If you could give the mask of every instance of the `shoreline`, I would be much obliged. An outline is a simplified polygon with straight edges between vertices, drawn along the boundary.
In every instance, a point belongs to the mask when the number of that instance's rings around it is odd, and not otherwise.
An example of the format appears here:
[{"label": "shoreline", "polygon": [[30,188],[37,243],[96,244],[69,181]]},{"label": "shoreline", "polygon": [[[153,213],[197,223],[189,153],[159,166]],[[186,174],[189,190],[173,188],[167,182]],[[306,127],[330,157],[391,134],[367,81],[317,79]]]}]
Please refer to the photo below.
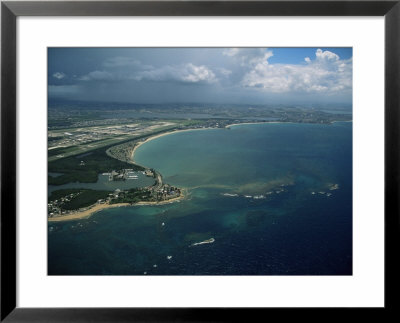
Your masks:
[{"label": "shoreline", "polygon": [[[298,122],[274,121],[264,121],[260,122],[251,122],[235,123],[226,125],[224,128],[216,128],[212,127],[204,128],[197,128],[187,129],[168,131],[163,133],[148,137],[142,141],[138,142],[131,152],[131,159],[133,163],[140,166],[145,167],[137,163],[134,159],[134,155],[136,151],[140,146],[153,140],[164,136],[176,133],[192,131],[203,130],[224,129],[228,129],[231,127],[241,125],[265,124],[295,124]],[[354,120],[348,120],[344,121],[332,121],[330,124],[337,122],[351,122]]]},{"label": "shoreline", "polygon": [[96,204],[92,207],[86,210],[82,211],[76,211],[70,214],[62,216],[50,218],[48,218],[48,222],[55,222],[72,220],[76,220],[90,217],[92,215],[95,213],[108,208],[121,207],[128,206],[132,204],[126,203],[118,203],[116,204]]},{"label": "shoreline", "polygon": [[[105,204],[96,204],[90,208],[86,210],[82,211],[77,211],[73,213],[66,215],[52,218],[48,218],[48,222],[56,222],[74,220],[82,219],[87,218],[91,216],[95,213],[105,209],[117,207],[132,206],[142,206],[159,205],[163,205],[173,203],[181,200],[185,198],[187,194],[183,194],[184,189],[183,188],[181,195],[177,197],[168,200],[160,201],[144,201],[138,202],[134,204],[127,203]],[[262,122],[250,122],[236,123],[227,125],[223,128],[214,128],[210,127],[206,128],[199,128],[187,129],[168,131],[163,133],[148,137],[142,141],[138,142],[132,150],[131,155],[131,161],[135,164],[146,168],[148,168],[137,163],[134,159],[134,155],[137,149],[142,145],[155,139],[175,133],[192,131],[199,130],[225,129],[229,129],[231,127],[241,125],[266,124],[295,123],[293,122],[271,121],[264,121]],[[350,120],[346,121],[334,121],[331,123],[338,122],[351,122],[354,120]]]},{"label": "shoreline", "polygon": [[295,123],[293,122],[275,121],[264,121],[260,122],[248,122],[238,123],[230,124],[225,126],[226,129],[234,126],[243,125],[263,124],[272,124],[289,123]]},{"label": "shoreline", "polygon": [[195,128],[191,129],[187,129],[168,131],[163,133],[148,137],[142,141],[138,142],[134,148],[133,149],[131,155],[131,159],[134,164],[147,168],[147,167],[144,166],[137,163],[134,159],[134,155],[136,151],[140,146],[153,140],[164,136],[176,133],[192,131],[201,130],[205,130],[218,129],[220,128]]},{"label": "shoreline", "polygon": [[252,124],[262,124],[269,123],[267,124],[278,123],[293,123],[293,122],[271,121],[265,121],[261,122],[252,122],[236,123],[227,125],[223,128],[208,127],[206,128],[195,128],[178,130],[168,131],[163,133],[148,137],[142,141],[138,142],[131,152],[131,159],[134,164],[144,167],[136,162],[134,159],[134,155],[136,151],[140,146],[153,140],[164,136],[176,133],[192,131],[206,130],[225,129],[226,129],[232,126],[242,125],[247,124],[247,125]]},{"label": "shoreline", "polygon": [[150,202],[144,201],[138,202],[130,206],[140,206],[159,205],[163,205],[173,203],[184,199],[185,198],[185,194],[181,194],[179,197],[175,197],[167,200],[159,201],[148,201]]},{"label": "shoreline", "polygon": [[173,203],[182,200],[186,197],[186,194],[181,193],[181,195],[177,197],[168,200],[158,201],[146,201],[138,202],[134,204],[127,203],[105,204],[96,204],[92,207],[86,210],[82,211],[77,211],[73,213],[67,215],[50,218],[48,218],[48,222],[57,222],[75,220],[84,219],[88,218],[94,214],[105,209],[120,207],[135,206],[158,205],[163,205]]},{"label": "shoreline", "polygon": [[[261,122],[247,122],[231,124],[225,126],[225,128],[227,128],[235,126],[244,125],[263,124],[311,124],[320,124],[318,123],[306,123],[287,121],[289,122],[283,121],[265,121]],[[335,120],[328,123],[322,123],[328,125],[330,124],[342,122],[353,122],[353,120],[343,120],[345,121],[339,120],[340,121]]]}]

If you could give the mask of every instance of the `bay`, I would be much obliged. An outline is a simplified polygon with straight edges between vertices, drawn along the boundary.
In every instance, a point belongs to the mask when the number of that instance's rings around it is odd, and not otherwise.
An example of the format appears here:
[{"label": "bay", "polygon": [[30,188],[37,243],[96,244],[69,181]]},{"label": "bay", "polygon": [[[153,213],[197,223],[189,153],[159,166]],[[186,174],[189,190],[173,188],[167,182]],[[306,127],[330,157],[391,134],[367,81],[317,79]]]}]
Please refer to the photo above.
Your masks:
[{"label": "bay", "polygon": [[[156,169],[163,175],[164,182],[186,189],[187,198],[177,203],[159,206],[137,206],[104,210],[85,220],[49,224],[49,274],[76,275],[326,275],[352,275],[352,122],[338,122],[330,125],[282,123],[244,124],[224,129],[195,130],[175,133],[152,140],[136,149],[135,158],[136,163]],[[214,239],[212,243],[197,244]]]}]

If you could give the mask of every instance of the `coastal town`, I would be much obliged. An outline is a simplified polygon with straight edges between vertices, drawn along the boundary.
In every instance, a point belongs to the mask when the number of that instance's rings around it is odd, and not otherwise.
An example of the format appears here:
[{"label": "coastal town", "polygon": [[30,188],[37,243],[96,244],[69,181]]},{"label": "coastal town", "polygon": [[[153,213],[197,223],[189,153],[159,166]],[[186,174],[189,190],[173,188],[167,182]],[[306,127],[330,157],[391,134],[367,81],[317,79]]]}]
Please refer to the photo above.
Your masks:
[{"label": "coastal town", "polygon": [[[65,195],[62,194],[62,190],[55,192],[62,196],[50,196],[48,204],[48,216],[49,220],[57,218],[59,220],[63,218],[67,219],[72,215],[78,219],[80,213],[82,216],[89,215],[104,208],[125,205],[131,205],[147,203],[156,204],[168,202],[173,200],[175,201],[183,197],[183,193],[180,188],[163,183],[161,174],[152,169],[147,169],[142,173],[149,177],[153,177],[155,180],[153,185],[145,187],[133,188],[124,190],[118,189],[112,191],[102,191],[86,189],[70,189],[65,190]],[[107,174],[109,181],[123,181],[137,179],[139,175],[131,169],[123,169],[119,170],[113,170]]]}]

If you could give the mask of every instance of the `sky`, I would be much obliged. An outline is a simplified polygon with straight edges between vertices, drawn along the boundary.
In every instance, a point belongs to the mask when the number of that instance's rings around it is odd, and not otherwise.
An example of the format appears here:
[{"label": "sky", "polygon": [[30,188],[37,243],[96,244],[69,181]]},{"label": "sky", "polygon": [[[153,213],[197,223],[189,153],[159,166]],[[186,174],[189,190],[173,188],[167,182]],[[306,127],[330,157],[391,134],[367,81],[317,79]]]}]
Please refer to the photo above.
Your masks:
[{"label": "sky", "polygon": [[90,101],[142,103],[209,103],[232,104],[352,104],[352,48],[329,48],[314,48],[48,48],[48,90],[49,98]]}]

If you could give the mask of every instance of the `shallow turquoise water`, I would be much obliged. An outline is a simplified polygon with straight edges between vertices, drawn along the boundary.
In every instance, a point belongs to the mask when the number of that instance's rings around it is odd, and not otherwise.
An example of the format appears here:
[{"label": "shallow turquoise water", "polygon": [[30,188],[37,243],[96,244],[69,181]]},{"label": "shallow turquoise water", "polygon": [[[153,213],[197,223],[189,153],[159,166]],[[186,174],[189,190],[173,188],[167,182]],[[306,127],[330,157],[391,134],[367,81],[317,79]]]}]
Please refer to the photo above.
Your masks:
[{"label": "shallow turquoise water", "polygon": [[[136,162],[156,169],[162,173],[165,182],[188,189],[188,199],[169,205],[132,207],[104,210],[86,220],[49,224],[49,274],[109,274],[140,275],[144,274],[169,275],[291,275],[352,274],[352,123],[335,123],[331,125],[287,124],[240,125],[225,129],[204,130],[176,133],[153,140],[140,147],[135,154]],[[212,244],[192,245],[210,238],[216,239]],[[340,189],[331,190],[337,183]]]}]

